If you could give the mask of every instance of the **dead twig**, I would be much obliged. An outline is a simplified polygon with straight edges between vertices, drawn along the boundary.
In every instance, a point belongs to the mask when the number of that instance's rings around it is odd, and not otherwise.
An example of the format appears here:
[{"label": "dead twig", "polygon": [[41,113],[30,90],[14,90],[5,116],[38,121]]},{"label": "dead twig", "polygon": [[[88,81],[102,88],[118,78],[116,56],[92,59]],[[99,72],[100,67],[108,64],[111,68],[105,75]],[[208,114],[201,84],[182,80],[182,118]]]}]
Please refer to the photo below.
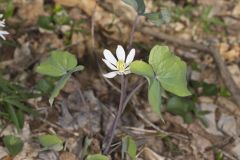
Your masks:
[{"label": "dead twig", "polygon": [[68,130],[59,126],[58,125],[51,122],[46,119],[40,117],[36,118],[38,119],[42,122],[52,127],[52,128],[56,128],[55,129],[63,131],[71,135],[75,136],[79,136],[79,134],[75,132]]},{"label": "dead twig", "polygon": [[189,140],[189,137],[186,136],[182,134],[176,133],[165,131],[160,128],[147,119],[141,112],[141,111],[138,110],[137,107],[134,107],[134,110],[139,118],[141,118],[143,122],[150,126],[157,131],[162,133],[166,135],[176,139],[180,139]]}]

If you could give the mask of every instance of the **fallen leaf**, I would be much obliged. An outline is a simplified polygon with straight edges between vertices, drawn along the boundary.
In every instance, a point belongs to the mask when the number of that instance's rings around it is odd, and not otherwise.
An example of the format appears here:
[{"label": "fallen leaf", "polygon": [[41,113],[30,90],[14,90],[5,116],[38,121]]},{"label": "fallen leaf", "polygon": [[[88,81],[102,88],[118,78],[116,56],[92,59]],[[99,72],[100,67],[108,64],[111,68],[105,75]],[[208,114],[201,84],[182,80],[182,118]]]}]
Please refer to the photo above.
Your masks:
[{"label": "fallen leaf", "polygon": [[233,153],[238,157],[239,160],[240,158],[240,138],[239,138],[237,139],[236,139],[234,144],[236,145],[232,148]]},{"label": "fallen leaf", "polygon": [[[144,160],[166,160],[166,158],[160,155],[155,152],[149,148],[145,147],[143,150],[144,158]],[[168,158],[167,158],[168,160],[172,160]]]},{"label": "fallen leaf", "polygon": [[[95,97],[93,91],[85,91],[83,94],[85,100],[87,104],[86,106],[81,100],[81,96],[78,90],[73,92],[69,95],[69,97],[67,103],[62,103],[62,115],[59,119],[59,122],[61,126],[70,130],[76,130],[80,128],[86,130],[93,132],[99,132],[101,128],[100,124],[101,120],[100,121],[101,115],[101,108],[99,104],[99,100]],[[71,115],[70,110],[71,109],[74,111]]]},{"label": "fallen leaf", "polygon": [[211,142],[206,139],[203,137],[195,133],[192,134],[193,139],[191,141],[191,146],[193,150],[193,153],[195,157],[195,159],[201,159],[201,157],[205,157],[207,159],[214,159],[214,155],[213,151],[211,151],[206,154],[205,151],[207,148],[212,146]]},{"label": "fallen leaf", "polygon": [[7,157],[8,153],[6,149],[7,148],[5,148],[1,146],[0,147],[0,159],[3,159],[6,155]]},{"label": "fallen leaf", "polygon": [[203,116],[206,121],[208,125],[208,127],[206,128],[204,128],[207,132],[212,134],[215,135],[222,135],[222,133],[217,130],[217,126],[216,121],[215,112],[218,107],[217,105],[209,103],[201,103],[200,106],[201,110],[205,110],[210,112],[210,113]]},{"label": "fallen leaf", "polygon": [[232,12],[232,15],[236,17],[240,17],[240,2],[238,2],[237,6],[236,4]]},{"label": "fallen leaf", "polygon": [[232,137],[236,137],[238,136],[237,129],[237,125],[236,121],[234,117],[226,114],[224,113],[222,113],[219,120],[217,125],[218,125],[219,130],[223,131],[226,134]]},{"label": "fallen leaf", "polygon": [[59,157],[59,160],[77,160],[77,159],[76,155],[70,152],[62,152]]},{"label": "fallen leaf", "polygon": [[20,17],[20,19],[24,20],[24,24],[23,22],[22,25],[33,25],[37,23],[38,17],[44,13],[44,10],[43,6],[44,2],[43,0],[27,1],[23,0],[16,0],[15,3],[15,4],[18,8],[17,13],[18,17]]},{"label": "fallen leaf", "polygon": [[237,64],[233,64],[233,65],[228,66],[228,68],[235,82],[238,86],[240,89],[240,70]]}]

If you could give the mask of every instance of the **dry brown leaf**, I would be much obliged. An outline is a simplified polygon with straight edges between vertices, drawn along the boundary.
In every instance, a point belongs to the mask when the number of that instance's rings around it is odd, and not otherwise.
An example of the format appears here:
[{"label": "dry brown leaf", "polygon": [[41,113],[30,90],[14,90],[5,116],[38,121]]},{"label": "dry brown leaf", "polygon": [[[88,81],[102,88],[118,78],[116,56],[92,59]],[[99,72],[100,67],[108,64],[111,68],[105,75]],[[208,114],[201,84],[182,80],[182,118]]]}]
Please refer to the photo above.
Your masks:
[{"label": "dry brown leaf", "polygon": [[224,97],[218,97],[217,102],[218,105],[221,106],[220,109],[224,109],[223,108],[225,109],[232,114],[240,117],[240,110],[238,106],[228,99]]},{"label": "dry brown leaf", "polygon": [[209,5],[213,6],[217,4],[220,0],[198,0],[198,3],[201,4],[205,5]]},{"label": "dry brown leaf", "polygon": [[240,158],[240,139],[239,137],[236,141],[235,139],[235,145],[232,149],[233,153],[238,157],[239,160]]},{"label": "dry brown leaf", "polygon": [[[58,4],[59,4],[70,7],[78,7],[84,10],[84,12],[85,12],[89,15],[91,15],[93,12],[95,7],[96,1],[94,0],[86,0],[88,1],[80,0],[53,0]],[[101,15],[100,13],[99,15]]]},{"label": "dry brown leaf", "polygon": [[[95,97],[93,91],[85,91],[83,94],[85,100],[87,104],[86,105],[82,102],[81,97],[81,96],[78,90],[76,90],[69,95],[68,100],[67,102],[62,103],[62,115],[63,116],[59,117],[59,122],[61,126],[67,129],[72,130],[82,129],[83,130],[93,132],[95,133],[100,131],[101,127],[100,125],[101,121],[101,108],[99,104],[99,100]],[[72,112],[74,113],[70,113],[70,110],[74,111]]]},{"label": "dry brown leaf", "polygon": [[228,68],[235,82],[238,86],[240,89],[240,70],[238,65],[234,64],[229,66],[228,67]]},{"label": "dry brown leaf", "polygon": [[2,158],[4,159],[1,160],[13,160],[13,158],[9,155],[8,155]]},{"label": "dry brown leaf", "polygon": [[201,103],[200,106],[201,110],[211,111],[209,112],[211,113],[204,115],[204,119],[205,119],[208,125],[208,127],[207,128],[203,128],[209,133],[215,135],[222,135],[222,133],[218,131],[216,121],[215,112],[218,107],[217,105],[209,103]]},{"label": "dry brown leaf", "polygon": [[78,57],[81,58],[82,58],[85,53],[86,45],[85,46],[86,42],[86,35],[84,35],[81,33],[73,33],[72,38],[72,44],[77,44],[73,47],[76,51],[77,54],[78,52]]},{"label": "dry brown leaf", "polygon": [[232,12],[232,15],[238,17],[240,17],[240,2],[238,2],[238,3],[234,8]]},{"label": "dry brown leaf", "polygon": [[70,152],[64,152],[60,154],[59,159],[60,160],[77,160],[77,159],[76,155]]},{"label": "dry brown leaf", "polygon": [[217,126],[218,124],[218,129],[225,133],[226,134],[232,137],[237,137],[238,135],[237,131],[237,127],[236,118],[235,120],[234,116],[229,115],[222,113],[219,120]]},{"label": "dry brown leaf", "polygon": [[16,48],[14,52],[14,57],[13,62],[14,60],[14,66],[17,66],[17,68],[15,69],[20,70],[24,70],[27,66],[28,68],[29,62],[33,59],[30,48],[29,49],[29,44],[28,42],[23,44],[22,44],[20,48]]},{"label": "dry brown leaf", "polygon": [[[144,160],[165,160],[166,158],[161,156],[149,148],[145,147],[143,150],[144,158]],[[170,160],[169,157],[168,160]]]},{"label": "dry brown leaf", "polygon": [[3,159],[4,156],[5,158],[8,154],[7,149],[1,146],[0,147],[0,159]]},{"label": "dry brown leaf", "polygon": [[31,41],[32,47],[33,48],[35,52],[42,54],[47,53],[47,51],[54,49],[54,48],[59,49],[64,47],[64,43],[62,39],[59,38],[56,34],[52,33],[45,33],[41,34],[41,35],[37,41],[35,40]]},{"label": "dry brown leaf", "polygon": [[206,155],[205,150],[208,148],[212,146],[211,142],[209,141],[205,138],[195,133],[191,135],[193,136],[193,138],[191,142],[191,146],[193,150],[193,153],[195,157],[195,159],[200,159],[198,160],[206,158],[207,159],[214,159],[214,153],[212,152],[208,152]]},{"label": "dry brown leaf", "polygon": [[37,21],[39,16],[42,15],[43,15],[44,12],[43,3],[45,1],[41,0],[35,0],[31,1],[21,0],[15,0],[14,3],[18,8],[18,12],[17,13],[19,17],[23,20],[24,20],[24,24],[23,22],[22,25],[31,25],[36,24]]}]

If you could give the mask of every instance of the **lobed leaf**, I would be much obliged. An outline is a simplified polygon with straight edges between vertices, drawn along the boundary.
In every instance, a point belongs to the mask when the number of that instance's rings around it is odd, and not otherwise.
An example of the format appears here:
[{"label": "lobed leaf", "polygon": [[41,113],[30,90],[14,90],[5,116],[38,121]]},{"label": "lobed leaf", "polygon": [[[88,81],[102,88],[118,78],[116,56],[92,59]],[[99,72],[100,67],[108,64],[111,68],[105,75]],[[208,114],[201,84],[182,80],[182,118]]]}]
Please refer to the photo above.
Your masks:
[{"label": "lobed leaf", "polygon": [[58,80],[53,90],[49,99],[49,102],[52,107],[52,105],[53,103],[55,98],[59,95],[60,91],[65,85],[69,79],[71,75],[71,73],[69,73],[65,74],[60,80]]},{"label": "lobed leaf", "polygon": [[154,78],[154,73],[152,68],[151,65],[150,65],[147,63],[143,61],[137,60],[135,61],[133,61],[130,65],[130,70],[131,72],[145,77],[148,78],[149,81],[151,79]]},{"label": "lobed leaf", "polygon": [[154,23],[155,25],[160,26],[160,25],[165,23],[169,23],[171,19],[171,16],[169,12],[166,8],[161,8],[161,11],[160,12],[146,13],[144,15],[147,19]]},{"label": "lobed leaf", "polygon": [[149,60],[149,64],[151,64],[156,75],[158,80],[159,80],[162,87],[166,90],[179,96],[187,96],[191,95],[187,87],[186,73],[187,71],[186,64],[178,57],[172,54],[167,46],[161,46],[157,45],[151,50]]},{"label": "lobed leaf", "polygon": [[41,74],[47,75],[49,76],[58,77],[62,76],[72,69],[77,66],[77,61],[76,57],[68,52],[64,51],[53,51],[52,53],[51,51],[50,57],[43,62],[37,67],[36,71]]},{"label": "lobed leaf", "polygon": [[159,114],[161,113],[161,89],[159,81],[157,79],[153,79],[153,81],[152,79],[148,89],[148,99],[149,103],[151,106],[153,111]]},{"label": "lobed leaf", "polygon": [[123,0],[123,2],[125,2],[127,4],[131,6],[136,10],[139,15],[140,15],[144,14],[145,10],[145,7],[144,0]]},{"label": "lobed leaf", "polygon": [[52,135],[48,134],[46,135],[42,135],[38,137],[38,140],[43,147],[47,149],[52,149],[58,151],[62,150],[63,146],[63,141],[56,135]]}]

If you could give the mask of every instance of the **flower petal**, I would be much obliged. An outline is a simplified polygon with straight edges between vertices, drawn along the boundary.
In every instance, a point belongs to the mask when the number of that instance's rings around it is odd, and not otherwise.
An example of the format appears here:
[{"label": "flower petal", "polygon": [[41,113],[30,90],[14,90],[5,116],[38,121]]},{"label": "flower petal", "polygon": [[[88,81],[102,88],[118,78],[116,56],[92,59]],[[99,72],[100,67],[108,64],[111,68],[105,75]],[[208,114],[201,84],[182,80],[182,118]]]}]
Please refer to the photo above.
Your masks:
[{"label": "flower petal", "polygon": [[128,66],[133,60],[135,56],[135,49],[131,49],[131,50],[127,57],[126,62],[126,66]]},{"label": "flower petal", "polygon": [[10,34],[6,31],[0,31],[0,37],[5,40],[7,39],[5,37],[4,34]]},{"label": "flower petal", "polygon": [[122,46],[120,45],[119,44],[116,50],[116,53],[118,60],[121,60],[125,62],[125,52]]},{"label": "flower petal", "polygon": [[103,50],[105,51],[103,51],[105,59],[111,63],[116,66],[117,60],[116,59],[110,51],[106,49]]},{"label": "flower petal", "polygon": [[110,72],[106,74],[103,74],[104,77],[108,78],[112,78],[116,76],[117,75],[117,71],[113,71],[115,72]]},{"label": "flower petal", "polygon": [[117,70],[117,68],[107,60],[106,59],[102,59],[107,66],[111,69],[113,70]]}]

